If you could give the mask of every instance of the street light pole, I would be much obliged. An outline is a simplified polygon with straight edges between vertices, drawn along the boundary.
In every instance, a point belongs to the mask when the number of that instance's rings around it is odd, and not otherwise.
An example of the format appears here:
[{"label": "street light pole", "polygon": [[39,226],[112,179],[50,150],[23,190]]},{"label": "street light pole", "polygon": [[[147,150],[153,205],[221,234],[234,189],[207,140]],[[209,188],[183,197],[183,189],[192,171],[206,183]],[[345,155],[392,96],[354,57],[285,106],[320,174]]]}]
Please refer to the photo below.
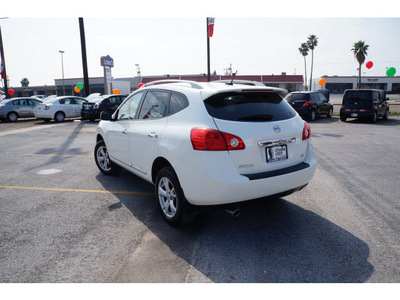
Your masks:
[{"label": "street light pole", "polygon": [[64,72],[63,59],[63,55],[65,51],[61,50],[58,51],[61,53],[62,71],[62,75],[63,85],[63,94],[65,97],[65,91],[64,76]]}]

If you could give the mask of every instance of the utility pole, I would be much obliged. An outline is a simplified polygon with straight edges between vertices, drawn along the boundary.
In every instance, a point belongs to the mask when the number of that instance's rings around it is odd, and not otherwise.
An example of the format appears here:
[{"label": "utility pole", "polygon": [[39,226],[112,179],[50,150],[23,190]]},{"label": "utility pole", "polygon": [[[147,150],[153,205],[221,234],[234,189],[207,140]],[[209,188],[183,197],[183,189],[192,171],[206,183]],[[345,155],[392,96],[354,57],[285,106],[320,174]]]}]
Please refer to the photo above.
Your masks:
[{"label": "utility pole", "polygon": [[64,70],[63,59],[63,55],[65,51],[61,50],[58,51],[61,53],[62,71],[62,75],[63,85],[63,96],[65,96],[65,90],[64,75]]},{"label": "utility pole", "polygon": [[85,93],[85,97],[87,97],[90,93],[89,81],[87,64],[86,49],[85,34],[84,29],[84,25],[83,18],[80,17],[79,19],[80,35],[81,42],[82,62],[83,66],[84,82]]}]

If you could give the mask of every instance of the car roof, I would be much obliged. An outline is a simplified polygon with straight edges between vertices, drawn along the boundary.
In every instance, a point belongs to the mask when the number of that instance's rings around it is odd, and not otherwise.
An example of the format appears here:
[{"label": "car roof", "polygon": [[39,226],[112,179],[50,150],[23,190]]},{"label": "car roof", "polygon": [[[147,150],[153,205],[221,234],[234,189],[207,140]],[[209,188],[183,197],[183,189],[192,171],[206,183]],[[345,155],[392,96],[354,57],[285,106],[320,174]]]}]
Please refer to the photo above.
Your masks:
[{"label": "car roof", "polygon": [[274,87],[262,86],[256,86],[241,84],[233,84],[233,85],[223,82],[200,82],[180,80],[160,80],[147,83],[140,89],[147,89],[151,88],[164,89],[179,91],[188,91],[197,92],[202,94],[203,99],[207,98],[212,95],[223,92],[238,91],[256,91],[275,92],[283,97],[287,94],[287,90]]}]

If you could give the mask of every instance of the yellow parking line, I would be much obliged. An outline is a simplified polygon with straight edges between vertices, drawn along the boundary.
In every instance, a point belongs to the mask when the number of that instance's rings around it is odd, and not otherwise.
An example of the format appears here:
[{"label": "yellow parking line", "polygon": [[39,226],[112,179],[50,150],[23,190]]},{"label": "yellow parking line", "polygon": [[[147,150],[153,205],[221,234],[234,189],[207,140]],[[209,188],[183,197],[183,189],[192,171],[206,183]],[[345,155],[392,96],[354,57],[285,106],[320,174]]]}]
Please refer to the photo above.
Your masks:
[{"label": "yellow parking line", "polygon": [[92,157],[92,155],[75,155],[59,154],[18,154],[21,156],[77,156]]},{"label": "yellow parking line", "polygon": [[143,192],[139,192],[119,191],[115,191],[95,190],[73,189],[52,188],[31,187],[13,186],[12,186],[0,186],[0,188],[13,189],[35,190],[58,191],[79,192],[94,193],[116,194],[122,194],[143,195],[151,195],[154,193]]}]

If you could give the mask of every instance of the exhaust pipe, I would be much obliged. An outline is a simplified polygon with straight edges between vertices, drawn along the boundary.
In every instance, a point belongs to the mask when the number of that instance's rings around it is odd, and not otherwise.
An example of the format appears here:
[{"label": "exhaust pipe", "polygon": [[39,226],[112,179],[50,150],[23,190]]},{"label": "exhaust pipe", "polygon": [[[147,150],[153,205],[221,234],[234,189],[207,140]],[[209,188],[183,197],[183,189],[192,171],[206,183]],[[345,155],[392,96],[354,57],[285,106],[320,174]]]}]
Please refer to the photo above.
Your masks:
[{"label": "exhaust pipe", "polygon": [[225,212],[231,216],[235,218],[239,216],[241,211],[240,210],[239,208],[232,208],[230,209],[225,209]]}]

